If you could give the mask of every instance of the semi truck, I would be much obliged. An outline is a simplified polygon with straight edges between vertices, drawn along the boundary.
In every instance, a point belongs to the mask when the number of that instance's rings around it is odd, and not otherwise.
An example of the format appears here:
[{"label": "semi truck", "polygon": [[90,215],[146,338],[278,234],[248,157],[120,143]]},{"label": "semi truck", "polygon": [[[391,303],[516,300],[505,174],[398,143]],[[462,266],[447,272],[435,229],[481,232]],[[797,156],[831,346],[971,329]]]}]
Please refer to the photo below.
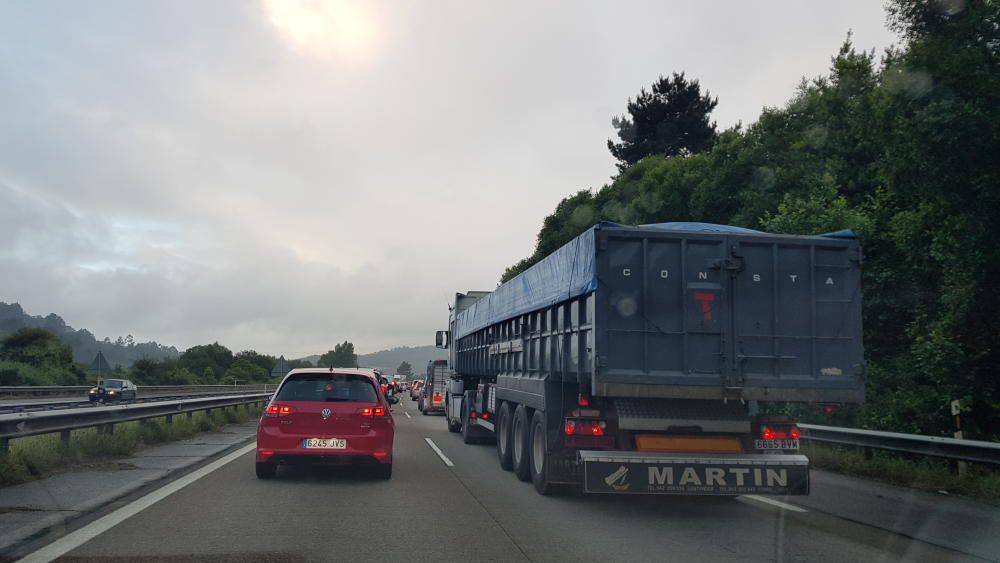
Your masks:
[{"label": "semi truck", "polygon": [[447,330],[436,332],[436,346],[448,350],[449,380],[445,402],[449,430],[460,432],[465,443],[494,442],[499,464],[546,496],[573,485],[588,493],[701,495],[809,494],[809,460],[799,453],[800,432],[785,405],[799,403],[826,405],[860,403],[864,400],[860,270],[863,255],[851,230],[817,236],[776,235],[743,228],[701,223],[664,223],[634,227],[605,222],[595,225],[493,292],[456,293]]}]

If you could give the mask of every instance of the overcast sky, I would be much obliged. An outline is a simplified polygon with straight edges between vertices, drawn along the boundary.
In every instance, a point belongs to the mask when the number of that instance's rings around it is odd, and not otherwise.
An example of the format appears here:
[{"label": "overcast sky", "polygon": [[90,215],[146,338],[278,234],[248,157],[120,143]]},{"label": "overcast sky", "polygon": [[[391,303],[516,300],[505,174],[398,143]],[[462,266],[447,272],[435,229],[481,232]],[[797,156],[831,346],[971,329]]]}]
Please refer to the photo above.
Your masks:
[{"label": "overcast sky", "polygon": [[722,128],[755,121],[762,107],[782,105],[802,78],[822,74],[850,29],[857,47],[881,51],[893,41],[880,1],[556,2],[343,2],[334,0],[57,2],[0,0],[0,301],[20,302],[30,314],[58,313],[71,325],[113,338],[127,334],[184,348],[207,341],[292,357],[321,352],[348,338],[364,353],[391,346],[432,344],[434,331],[446,325],[447,304],[456,290],[492,289],[504,268],[530,253],[541,221],[562,198],[582,188],[602,186],[615,170],[606,146],[612,116],[623,112],[627,99],[662,74],[684,70],[720,99],[714,117]]}]

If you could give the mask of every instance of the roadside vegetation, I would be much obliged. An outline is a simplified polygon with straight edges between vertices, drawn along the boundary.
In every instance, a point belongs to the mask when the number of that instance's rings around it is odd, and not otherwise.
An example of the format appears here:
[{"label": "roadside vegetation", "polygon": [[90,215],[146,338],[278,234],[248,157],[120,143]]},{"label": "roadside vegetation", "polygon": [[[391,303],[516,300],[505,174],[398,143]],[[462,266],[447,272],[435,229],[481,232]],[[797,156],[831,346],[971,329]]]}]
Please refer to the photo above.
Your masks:
[{"label": "roadside vegetation", "polygon": [[835,447],[820,445],[807,445],[801,452],[810,458],[814,468],[871,479],[895,485],[937,493],[959,494],[980,501],[1000,506],[1000,473],[984,465],[970,464],[965,475],[961,476],[950,468],[947,462],[923,458],[910,459],[886,452],[874,451],[868,457],[861,449]]},{"label": "roadside vegetation", "polygon": [[963,429],[968,439],[1000,439],[1000,314],[1000,173],[1000,2],[973,1],[890,0],[887,4],[888,25],[899,35],[899,44],[880,54],[855,47],[849,35],[824,75],[803,81],[784,106],[765,108],[755,122],[718,132],[708,116],[718,101],[695,79],[679,73],[660,79],[627,103],[627,115],[614,119],[618,139],[607,144],[621,172],[600,189],[584,189],[563,199],[541,225],[534,254],[507,269],[502,278],[506,282],[599,221],[640,224],[674,221],[700,221],[741,226],[777,233],[816,234],[852,228],[860,235],[864,255],[863,284],[867,401],[861,409],[839,409],[836,421],[842,425],[949,437],[955,429],[948,403],[961,399]]},{"label": "roadside vegetation", "polygon": [[245,422],[259,416],[261,409],[252,405],[194,413],[190,419],[185,415],[175,415],[170,425],[162,418],[116,424],[112,434],[103,433],[94,428],[73,431],[67,444],[62,444],[59,434],[49,434],[12,440],[7,455],[0,455],[0,487],[13,485],[64,471],[82,470],[119,460],[134,453],[147,446],[189,438],[201,432],[214,431],[227,424]]}]

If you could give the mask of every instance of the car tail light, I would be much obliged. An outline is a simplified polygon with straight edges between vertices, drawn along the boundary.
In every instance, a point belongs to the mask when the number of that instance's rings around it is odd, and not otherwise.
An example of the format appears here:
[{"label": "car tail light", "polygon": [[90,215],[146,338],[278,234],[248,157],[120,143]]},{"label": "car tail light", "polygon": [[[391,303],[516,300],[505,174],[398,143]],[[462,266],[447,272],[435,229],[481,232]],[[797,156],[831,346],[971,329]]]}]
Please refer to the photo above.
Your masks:
[{"label": "car tail light", "polygon": [[470,412],[470,417],[471,419],[475,419],[478,417],[478,413],[476,411],[472,410]]},{"label": "car tail light", "polygon": [[580,394],[578,398],[578,405],[582,407],[586,407],[589,406],[590,402],[590,398],[588,396]]},{"label": "car tail light", "polygon": [[564,431],[566,435],[578,435],[603,436],[606,425],[605,421],[588,419],[566,419],[564,426]]},{"label": "car tail light", "polygon": [[284,416],[292,414],[296,411],[293,407],[286,405],[277,405],[273,404],[268,406],[265,416],[274,417]]},{"label": "car tail light", "polygon": [[383,417],[386,416],[386,408],[379,406],[374,407],[365,407],[358,409],[357,413],[363,416]]},{"label": "car tail light", "polygon": [[484,420],[489,420],[489,414],[488,412],[484,412],[481,414],[481,418]]},{"label": "car tail light", "polygon": [[791,437],[791,438],[796,440],[800,439],[801,434],[800,431],[797,427],[793,427],[790,431],[789,433]]},{"label": "car tail light", "polygon": [[761,438],[765,440],[772,440],[776,438],[776,435],[772,428],[767,426],[763,426],[761,432]]}]

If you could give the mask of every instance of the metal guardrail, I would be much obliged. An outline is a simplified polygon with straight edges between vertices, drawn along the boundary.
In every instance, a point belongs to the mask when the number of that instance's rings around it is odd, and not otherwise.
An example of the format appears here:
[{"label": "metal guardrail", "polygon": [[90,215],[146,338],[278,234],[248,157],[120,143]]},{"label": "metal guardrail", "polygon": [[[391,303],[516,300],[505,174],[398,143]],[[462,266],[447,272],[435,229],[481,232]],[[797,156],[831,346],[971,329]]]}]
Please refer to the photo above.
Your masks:
[{"label": "metal guardrail", "polygon": [[64,441],[68,440],[70,430],[107,426],[118,423],[162,417],[168,417],[168,422],[175,415],[248,404],[263,404],[271,398],[271,393],[250,393],[245,394],[189,398],[142,403],[128,403],[120,405],[96,407],[92,408],[13,413],[0,415],[0,453],[5,452],[11,439],[60,432]]},{"label": "metal guardrail", "polygon": [[[267,391],[269,387],[273,387],[277,385],[269,384],[223,385],[148,385],[138,386],[139,392],[156,393],[210,392],[215,391],[223,392],[228,391],[242,392],[247,391]],[[63,394],[68,395],[78,394],[83,395],[94,385],[80,385],[78,386],[0,386],[0,396],[14,397],[19,396],[42,396]]]},{"label": "metal guardrail", "polygon": [[799,428],[807,432],[801,437],[806,440],[820,443],[883,450],[960,461],[966,461],[987,464],[1000,464],[1000,443],[868,430],[804,424],[798,424]]}]

